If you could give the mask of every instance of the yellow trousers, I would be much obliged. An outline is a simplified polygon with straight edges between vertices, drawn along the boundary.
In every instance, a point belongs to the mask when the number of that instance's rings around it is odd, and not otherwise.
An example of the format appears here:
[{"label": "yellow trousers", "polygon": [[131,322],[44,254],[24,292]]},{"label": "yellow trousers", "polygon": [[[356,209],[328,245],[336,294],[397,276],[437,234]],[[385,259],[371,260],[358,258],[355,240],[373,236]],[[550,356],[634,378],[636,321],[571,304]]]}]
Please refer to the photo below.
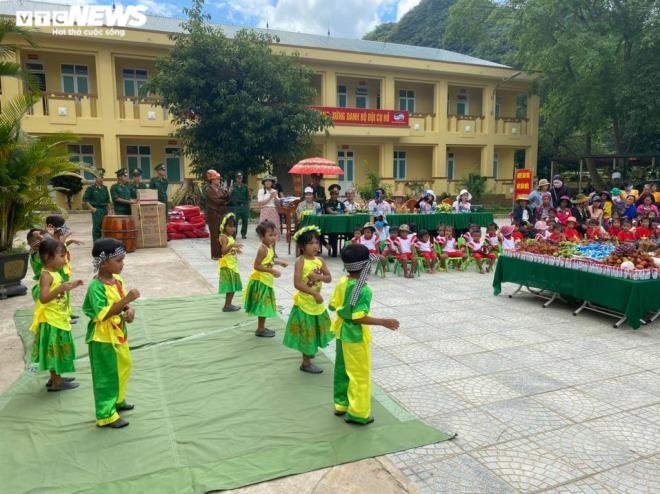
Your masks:
[{"label": "yellow trousers", "polygon": [[334,377],[334,403],[336,412],[346,412],[347,419],[357,422],[366,423],[370,417],[371,411],[371,366],[370,345],[368,341],[356,343],[349,343],[336,340],[336,353]]}]

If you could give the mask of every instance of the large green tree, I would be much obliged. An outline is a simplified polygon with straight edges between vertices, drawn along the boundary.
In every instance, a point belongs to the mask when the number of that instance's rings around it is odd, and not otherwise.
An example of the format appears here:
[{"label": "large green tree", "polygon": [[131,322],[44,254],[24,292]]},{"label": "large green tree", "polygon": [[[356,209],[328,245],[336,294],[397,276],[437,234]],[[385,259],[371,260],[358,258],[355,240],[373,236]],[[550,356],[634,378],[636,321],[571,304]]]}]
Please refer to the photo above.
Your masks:
[{"label": "large green tree", "polygon": [[[526,69],[542,71],[539,87],[542,98],[543,131],[547,140],[561,147],[562,142],[571,142],[576,134],[582,136],[584,146],[580,151],[590,155],[594,150],[594,142],[604,143],[607,148],[619,154],[655,151],[660,135],[660,56],[660,6],[656,0],[512,0],[511,5],[516,15],[512,38],[516,44],[518,62]],[[586,161],[595,187],[600,189],[604,185],[591,160]]]},{"label": "large green tree", "polygon": [[208,15],[203,12],[203,0],[194,0],[192,8],[184,10],[189,18],[182,23],[183,33],[171,35],[175,43],[169,54],[156,62],[157,72],[144,89],[162,98],[162,103],[178,126],[176,135],[183,143],[184,151],[191,159],[194,171],[199,175],[211,167],[220,171],[245,170],[251,173],[258,173],[275,164],[292,164],[309,151],[313,135],[332,124],[329,118],[308,107],[312,103],[315,92],[311,82],[313,74],[310,69],[302,65],[296,56],[274,53],[270,46],[278,40],[268,35],[242,29],[231,40],[217,27],[210,24]]}]

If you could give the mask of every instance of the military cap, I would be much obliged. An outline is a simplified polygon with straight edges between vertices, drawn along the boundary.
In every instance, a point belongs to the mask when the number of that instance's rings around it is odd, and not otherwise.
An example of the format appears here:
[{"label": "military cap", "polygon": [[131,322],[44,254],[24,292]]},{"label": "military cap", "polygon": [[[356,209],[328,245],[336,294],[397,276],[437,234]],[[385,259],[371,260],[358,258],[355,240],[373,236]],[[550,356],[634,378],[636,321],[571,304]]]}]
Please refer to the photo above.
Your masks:
[{"label": "military cap", "polygon": [[121,168],[115,172],[117,176],[118,177],[123,176],[127,176],[128,174],[128,170],[125,168]]},{"label": "military cap", "polygon": [[156,172],[157,171],[166,171],[165,165],[162,162],[155,167]]},{"label": "military cap", "polygon": [[142,173],[141,169],[137,168],[131,171],[131,175],[134,176],[141,176],[142,174]]}]

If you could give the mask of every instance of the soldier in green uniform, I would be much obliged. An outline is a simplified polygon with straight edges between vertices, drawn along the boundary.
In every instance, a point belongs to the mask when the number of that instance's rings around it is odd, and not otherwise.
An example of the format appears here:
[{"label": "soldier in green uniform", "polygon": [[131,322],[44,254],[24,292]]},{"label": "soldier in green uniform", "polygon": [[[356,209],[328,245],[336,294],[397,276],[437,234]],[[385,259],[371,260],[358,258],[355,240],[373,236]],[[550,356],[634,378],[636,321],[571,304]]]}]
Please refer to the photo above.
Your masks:
[{"label": "soldier in green uniform", "polygon": [[129,185],[131,199],[138,199],[137,192],[139,190],[148,189],[148,185],[141,181],[141,176],[142,174],[141,169],[137,168],[132,170],[131,175],[132,182]]},{"label": "soldier in green uniform", "polygon": [[250,200],[248,187],[244,182],[243,172],[237,172],[235,181],[230,189],[230,206],[232,207],[237,219],[241,221],[241,235],[244,240],[247,234],[249,214],[249,208]]},{"label": "soldier in green uniform", "polygon": [[154,189],[158,191],[158,201],[163,203],[167,206],[168,199],[167,195],[168,187],[168,182],[166,176],[166,170],[165,165],[161,163],[155,167],[155,171],[157,172],[157,176],[151,178],[149,188]]},{"label": "soldier in green uniform", "polygon": [[103,219],[108,213],[111,206],[111,201],[108,189],[103,183],[105,169],[98,169],[94,184],[89,186],[85,191],[82,199],[84,204],[92,212],[93,232],[92,230],[93,242],[102,237],[102,225]]},{"label": "soldier in green uniform", "polygon": [[137,202],[131,198],[131,191],[128,182],[128,169],[122,168],[116,172],[117,176],[117,183],[113,184],[110,189],[110,193],[113,203],[115,214],[120,215],[131,215],[131,204]]}]

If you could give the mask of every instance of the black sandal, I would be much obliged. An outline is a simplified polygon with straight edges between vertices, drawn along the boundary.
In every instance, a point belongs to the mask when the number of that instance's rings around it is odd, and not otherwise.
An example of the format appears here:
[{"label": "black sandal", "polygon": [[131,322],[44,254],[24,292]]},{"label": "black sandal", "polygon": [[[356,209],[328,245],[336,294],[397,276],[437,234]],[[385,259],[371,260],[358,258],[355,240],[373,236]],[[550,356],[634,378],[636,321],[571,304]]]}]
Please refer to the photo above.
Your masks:
[{"label": "black sandal", "polygon": [[265,328],[264,329],[264,330],[260,332],[259,331],[255,331],[255,336],[259,337],[263,337],[270,338],[275,336],[276,332],[269,329]]}]

